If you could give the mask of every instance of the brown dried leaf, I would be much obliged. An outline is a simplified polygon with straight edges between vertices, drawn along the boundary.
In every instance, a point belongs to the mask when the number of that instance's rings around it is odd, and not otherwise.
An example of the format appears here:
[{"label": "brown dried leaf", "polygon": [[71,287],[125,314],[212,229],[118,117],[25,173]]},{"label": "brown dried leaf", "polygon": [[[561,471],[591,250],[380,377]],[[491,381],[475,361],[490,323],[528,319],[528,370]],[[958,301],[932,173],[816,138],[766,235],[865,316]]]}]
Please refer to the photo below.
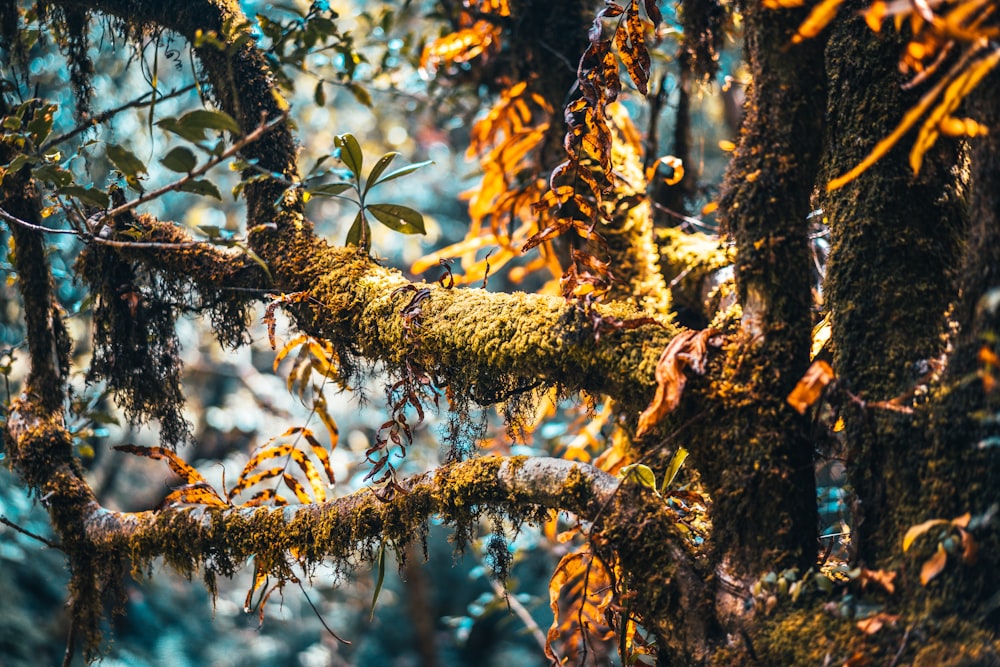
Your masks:
[{"label": "brown dried leaf", "polygon": [[549,585],[550,606],[555,617],[547,635],[545,653],[552,661],[568,661],[559,664],[577,664],[583,646],[596,642],[606,641],[614,637],[614,632],[606,623],[606,615],[614,598],[614,586],[612,577],[603,562],[588,552],[576,552],[564,555],[554,572]]},{"label": "brown dried leaf", "polygon": [[834,371],[826,361],[818,360],[813,362],[786,400],[797,411],[802,414],[818,400],[826,386],[834,379]]},{"label": "brown dried leaf", "polygon": [[652,402],[640,416],[638,426],[637,437],[641,437],[677,407],[686,381],[684,370],[688,367],[699,375],[704,373],[707,349],[710,339],[720,333],[714,329],[706,329],[701,331],[690,330],[683,332],[672,339],[658,361],[655,374],[657,385],[656,393]]},{"label": "brown dried leaf", "polygon": [[876,633],[886,625],[894,626],[899,619],[898,615],[889,614],[884,612],[880,612],[876,614],[861,620],[856,623],[858,629],[867,634],[872,635]]},{"label": "brown dried leaf", "polygon": [[957,528],[961,539],[961,543],[962,549],[961,558],[963,565],[974,565],[978,560],[978,543],[970,532],[962,528]]}]

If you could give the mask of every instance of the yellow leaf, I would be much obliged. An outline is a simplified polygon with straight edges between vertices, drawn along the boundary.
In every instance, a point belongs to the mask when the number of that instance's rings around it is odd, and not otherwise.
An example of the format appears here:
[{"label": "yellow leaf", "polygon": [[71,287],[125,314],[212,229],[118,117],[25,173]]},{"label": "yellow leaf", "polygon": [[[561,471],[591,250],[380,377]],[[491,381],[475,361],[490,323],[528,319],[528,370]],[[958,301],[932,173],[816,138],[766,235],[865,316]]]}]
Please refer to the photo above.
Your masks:
[{"label": "yellow leaf", "polygon": [[902,544],[902,551],[905,553],[917,538],[936,526],[947,525],[949,522],[943,519],[931,519],[909,528],[904,536]]},{"label": "yellow leaf", "polygon": [[830,338],[832,334],[832,328],[831,313],[828,311],[821,321],[813,328],[812,335],[812,344],[810,354],[810,359],[814,359],[818,355]]}]

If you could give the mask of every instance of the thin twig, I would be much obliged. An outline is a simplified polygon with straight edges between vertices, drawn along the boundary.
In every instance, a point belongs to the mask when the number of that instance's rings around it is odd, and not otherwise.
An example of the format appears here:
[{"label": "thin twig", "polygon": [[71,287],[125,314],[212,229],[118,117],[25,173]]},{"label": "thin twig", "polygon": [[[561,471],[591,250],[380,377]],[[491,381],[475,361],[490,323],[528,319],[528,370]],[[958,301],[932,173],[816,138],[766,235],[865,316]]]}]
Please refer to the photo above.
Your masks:
[{"label": "thin twig", "polygon": [[207,242],[194,241],[173,243],[126,241],[120,241],[83,234],[75,230],[54,229],[31,223],[21,219],[0,208],[0,218],[12,223],[31,230],[55,234],[74,235],[87,241],[118,248],[147,248],[170,249],[185,249],[205,244]]},{"label": "thin twig", "polygon": [[62,663],[62,667],[70,667],[75,653],[77,623],[76,625],[75,617],[71,612],[70,617],[70,625],[68,633],[66,651],[65,649],[64,658]]},{"label": "thin twig", "polygon": [[895,667],[899,660],[903,654],[907,644],[908,639],[912,626],[908,626],[906,629],[902,638],[900,646],[893,659],[887,667]]},{"label": "thin twig", "polygon": [[546,637],[530,613],[518,599],[510,593],[493,578],[487,577],[496,595],[505,599],[510,609],[522,622],[530,632],[544,652],[546,646]]},{"label": "thin twig", "polygon": [[303,594],[307,602],[326,631],[335,639],[343,644],[350,645],[351,642],[340,637],[327,625],[321,614],[308,595],[300,579],[297,579],[296,582]]},{"label": "thin twig", "polygon": [[286,111],[280,116],[268,122],[262,123],[254,130],[237,141],[228,149],[178,180],[151,191],[138,198],[114,208],[100,215],[98,223],[108,220],[148,202],[156,199],[169,192],[178,190],[185,185],[237,153],[249,144],[258,139],[265,133],[286,120],[288,115]]},{"label": "thin twig", "polygon": [[8,519],[4,516],[0,514],[0,523],[1,523],[25,535],[42,543],[51,548],[61,550],[61,546],[46,539],[19,526]]},{"label": "thin twig", "polygon": [[[103,112],[91,118],[65,133],[43,143],[39,150],[43,152],[80,134],[97,125],[105,122],[117,114],[130,108],[135,108],[147,106],[151,103],[144,100],[150,96],[152,92],[147,92],[134,100],[112,109]],[[167,100],[193,90],[195,85],[191,84],[180,89],[177,89],[159,97],[159,101]]]},{"label": "thin twig", "polygon": [[9,222],[31,230],[44,232],[46,233],[61,234],[79,236],[77,231],[69,229],[65,230],[59,229],[54,229],[39,225],[34,224],[16,217],[0,207],[0,217]]}]

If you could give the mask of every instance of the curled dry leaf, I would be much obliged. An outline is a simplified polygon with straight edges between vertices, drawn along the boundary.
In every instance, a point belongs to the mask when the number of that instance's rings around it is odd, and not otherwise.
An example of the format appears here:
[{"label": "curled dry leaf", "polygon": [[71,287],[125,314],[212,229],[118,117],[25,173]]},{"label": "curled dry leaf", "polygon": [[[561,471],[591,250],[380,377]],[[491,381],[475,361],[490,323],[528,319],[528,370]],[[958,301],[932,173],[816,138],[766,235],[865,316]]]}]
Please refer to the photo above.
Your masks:
[{"label": "curled dry leaf", "polygon": [[786,399],[790,405],[802,414],[820,398],[824,389],[835,378],[833,368],[825,361],[819,360],[813,362],[806,372]]},{"label": "curled dry leaf", "polygon": [[699,375],[704,373],[708,346],[713,337],[721,333],[713,328],[698,331],[688,330],[672,339],[658,361],[655,373],[657,388],[652,402],[640,416],[636,435],[640,438],[677,407],[684,387],[686,383],[685,368],[689,367]]}]

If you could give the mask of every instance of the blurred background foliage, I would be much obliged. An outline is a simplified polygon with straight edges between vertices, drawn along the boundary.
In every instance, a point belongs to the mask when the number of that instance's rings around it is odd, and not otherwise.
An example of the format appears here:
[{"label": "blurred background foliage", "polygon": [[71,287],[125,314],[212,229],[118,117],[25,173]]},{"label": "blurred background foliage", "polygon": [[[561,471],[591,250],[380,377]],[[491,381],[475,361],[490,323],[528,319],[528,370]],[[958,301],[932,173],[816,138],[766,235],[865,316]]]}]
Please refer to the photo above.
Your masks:
[{"label": "blurred background foliage", "polygon": [[[545,665],[538,637],[551,623],[546,586],[557,560],[574,546],[553,539],[566,524],[543,527],[482,526],[480,539],[456,555],[447,529],[432,525],[425,554],[408,552],[404,566],[389,559],[372,621],[368,619],[377,577],[366,564],[352,575],[319,571],[303,590],[290,586],[270,600],[262,627],[256,613],[244,613],[244,598],[252,583],[252,568],[222,586],[214,603],[204,589],[158,567],[150,580],[131,584],[127,613],[116,620],[104,665],[302,665]],[[385,188],[392,201],[423,212],[428,233],[422,238],[400,236],[379,225],[373,226],[373,252],[403,270],[431,251],[461,240],[470,226],[464,192],[477,184],[479,164],[465,155],[472,126],[499,96],[496,80],[484,80],[479,71],[487,54],[434,71],[421,58],[427,44],[455,30],[462,3],[455,1],[341,2],[241,3],[284,88],[299,135],[301,173],[307,178],[333,168],[334,137],[350,131],[369,157],[398,150],[401,165],[431,160],[434,164]],[[98,20],[91,25],[88,54],[93,64],[92,114],[142,100],[62,146],[56,163],[82,185],[150,190],[177,177],[158,160],[174,148],[189,145],[155,123],[202,106],[196,68],[187,43],[168,32],[146,34],[140,47],[124,39],[114,21]],[[193,443],[179,452],[215,484],[227,469],[232,480],[257,446],[298,424],[322,432],[308,406],[285,388],[291,359],[272,371],[274,356],[261,323],[255,324],[253,344],[232,352],[221,350],[204,321],[182,317],[177,328],[185,367],[186,418],[193,424]],[[102,388],[83,381],[89,361],[89,298],[70,270],[81,243],[68,234],[48,237],[57,289],[75,345],[73,423],[78,451],[103,506],[130,511],[154,508],[179,482],[160,463],[111,451],[115,443],[158,444],[155,428],[130,428]],[[64,593],[67,578],[60,553],[6,524],[0,530],[0,663],[9,666],[60,663],[67,630]],[[738,22],[726,38],[716,79],[690,88],[692,156],[685,169],[695,181],[681,209],[657,215],[690,231],[714,231],[710,205],[737,130],[744,74],[734,43]],[[506,453],[551,453],[590,460],[608,447],[612,425],[600,405],[544,397],[536,421],[520,434],[507,434],[498,415],[486,413],[481,448]],[[29,13],[24,21],[31,38],[24,53],[3,52],[2,85],[14,104],[36,96],[56,106],[53,137],[77,126],[75,95],[53,25]],[[329,411],[340,427],[341,441],[332,458],[340,495],[364,486],[364,453],[386,414],[384,381],[374,372],[365,386],[328,398]],[[220,165],[208,173],[222,198],[177,192],[154,200],[143,209],[164,220],[173,220],[205,238],[234,241],[245,235],[243,202],[230,194],[240,181],[239,172]],[[675,60],[681,26],[672,3],[664,3],[665,28],[654,53],[653,96],[660,95],[658,110],[634,90],[624,90],[623,101],[640,130],[657,137],[656,157],[673,151],[681,82]],[[6,278],[0,289],[0,360],[6,402],[18,392],[26,361],[19,303],[4,230],[0,263]],[[51,537],[40,499],[28,499],[6,469],[0,469],[0,515],[42,539]],[[342,243],[355,212],[334,198],[313,197],[306,211],[322,235]],[[428,418],[399,470],[404,475],[436,467],[444,422]],[[488,576],[499,540],[514,558],[506,598]],[[488,289],[536,289],[542,278],[511,278],[511,269],[532,259],[528,255],[490,277]],[[148,168],[133,181],[108,156],[107,145],[123,146]],[[69,229],[63,209],[52,206],[48,227]],[[353,644],[342,645],[325,632],[320,618]],[[278,339],[288,341],[294,332],[279,318]],[[442,271],[435,266],[423,277],[435,280]],[[544,66],[567,67],[556,58]]]}]

